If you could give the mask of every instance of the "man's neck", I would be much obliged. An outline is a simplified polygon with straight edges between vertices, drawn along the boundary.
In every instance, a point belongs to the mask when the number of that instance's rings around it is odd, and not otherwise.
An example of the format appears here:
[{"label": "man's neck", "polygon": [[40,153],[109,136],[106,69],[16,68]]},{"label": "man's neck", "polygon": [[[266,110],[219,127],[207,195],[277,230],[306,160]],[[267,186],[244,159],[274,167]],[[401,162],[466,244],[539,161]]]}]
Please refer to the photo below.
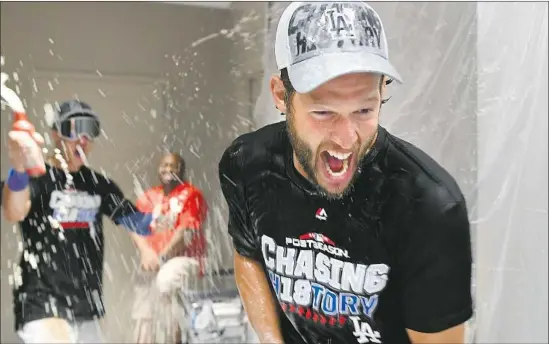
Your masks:
[{"label": "man's neck", "polygon": [[163,190],[165,195],[167,195],[171,193],[177,186],[183,183],[183,181],[177,181],[175,182],[174,182],[166,184],[163,185]]},{"label": "man's neck", "polygon": [[49,165],[54,167],[60,170],[66,170],[70,173],[78,172],[79,171],[81,167],[76,168],[70,164],[66,164],[69,165],[65,168],[64,169],[61,165],[61,161],[53,156],[50,156],[46,161]]}]

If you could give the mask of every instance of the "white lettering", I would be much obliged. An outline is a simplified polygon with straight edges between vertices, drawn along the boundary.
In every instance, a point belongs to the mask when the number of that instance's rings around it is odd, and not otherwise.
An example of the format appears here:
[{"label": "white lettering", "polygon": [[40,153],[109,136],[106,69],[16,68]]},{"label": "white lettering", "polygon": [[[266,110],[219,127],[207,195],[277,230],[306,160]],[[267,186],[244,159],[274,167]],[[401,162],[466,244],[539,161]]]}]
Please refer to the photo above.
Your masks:
[{"label": "white lettering", "polygon": [[316,268],[314,272],[315,280],[323,284],[328,284],[330,280],[330,258],[325,255],[321,253],[319,253],[316,257]]},{"label": "white lettering", "polygon": [[330,259],[331,265],[331,278],[329,283],[334,289],[339,290],[341,287],[341,270],[343,266],[343,262],[341,260],[337,260],[337,259],[332,258]]},{"label": "white lettering", "polygon": [[346,292],[350,292],[351,291],[357,294],[361,294],[363,286],[363,282],[365,278],[366,266],[360,264],[356,264],[356,269],[354,264],[346,262],[343,267],[341,279],[342,282],[341,289]]},{"label": "white lettering", "polygon": [[279,297],[281,301],[291,303],[293,302],[291,290],[292,290],[293,280],[287,277],[281,275],[280,279],[281,285],[280,295]]},{"label": "white lettering", "polygon": [[278,245],[276,252],[276,269],[277,273],[289,276],[293,276],[294,274],[296,249],[290,248],[286,248]]},{"label": "white lettering", "polygon": [[294,289],[293,298],[296,304],[307,307],[311,304],[312,299],[312,295],[311,290],[312,292],[311,284],[309,281],[300,279],[295,281]]},{"label": "white lettering", "polygon": [[304,277],[309,280],[313,280],[314,276],[313,272],[314,268],[313,259],[313,251],[307,250],[305,251],[301,251],[298,256],[295,271],[294,273],[295,277],[301,278]]},{"label": "white lettering", "polygon": [[270,257],[269,257],[268,253],[273,254],[276,252],[276,245],[275,241],[271,238],[267,236],[262,236],[262,249],[263,255],[267,268],[274,270],[275,268],[275,262],[274,258]]},{"label": "white lettering", "polygon": [[383,290],[387,284],[388,278],[389,267],[384,264],[373,264],[368,267],[366,272],[366,276],[364,284],[364,291],[369,294],[374,294],[379,292]]},{"label": "white lettering", "polygon": [[326,252],[331,254],[335,256],[349,258],[348,251],[340,248],[325,244],[325,243],[314,241],[316,240],[304,240],[289,238],[286,239],[286,244],[289,245],[300,248],[306,248],[318,250]]},{"label": "white lettering", "polygon": [[63,207],[69,208],[90,209],[96,209],[100,207],[101,203],[101,197],[98,195],[89,195],[88,193],[80,192],[68,192],[66,193],[58,190],[54,190],[51,195],[49,205],[53,209],[57,209]]}]

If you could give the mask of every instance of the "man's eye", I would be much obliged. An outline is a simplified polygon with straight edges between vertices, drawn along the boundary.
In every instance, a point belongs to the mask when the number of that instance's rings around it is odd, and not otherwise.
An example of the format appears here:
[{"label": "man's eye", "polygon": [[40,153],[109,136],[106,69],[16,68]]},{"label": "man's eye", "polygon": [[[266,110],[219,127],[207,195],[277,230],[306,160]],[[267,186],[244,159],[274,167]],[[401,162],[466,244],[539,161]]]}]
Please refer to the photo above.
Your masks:
[{"label": "man's eye", "polygon": [[323,116],[331,114],[331,112],[329,111],[313,111],[314,114],[317,115]]},{"label": "man's eye", "polygon": [[373,110],[370,108],[364,108],[366,109],[362,109],[358,111],[357,112],[357,113],[362,114],[370,114]]}]

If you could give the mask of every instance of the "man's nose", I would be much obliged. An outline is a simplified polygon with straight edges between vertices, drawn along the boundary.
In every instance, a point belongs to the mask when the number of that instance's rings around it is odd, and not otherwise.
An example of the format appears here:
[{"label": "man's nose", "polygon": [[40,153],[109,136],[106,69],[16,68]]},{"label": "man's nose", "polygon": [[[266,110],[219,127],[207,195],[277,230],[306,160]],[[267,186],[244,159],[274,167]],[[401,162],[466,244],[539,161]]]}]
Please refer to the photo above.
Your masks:
[{"label": "man's nose", "polygon": [[338,144],[341,148],[350,150],[354,146],[358,139],[358,127],[355,122],[348,116],[340,116],[335,122],[332,128],[332,136],[331,138],[334,143]]},{"label": "man's nose", "polygon": [[86,136],[80,136],[78,140],[78,142],[80,146],[84,147],[88,145],[90,141]]}]

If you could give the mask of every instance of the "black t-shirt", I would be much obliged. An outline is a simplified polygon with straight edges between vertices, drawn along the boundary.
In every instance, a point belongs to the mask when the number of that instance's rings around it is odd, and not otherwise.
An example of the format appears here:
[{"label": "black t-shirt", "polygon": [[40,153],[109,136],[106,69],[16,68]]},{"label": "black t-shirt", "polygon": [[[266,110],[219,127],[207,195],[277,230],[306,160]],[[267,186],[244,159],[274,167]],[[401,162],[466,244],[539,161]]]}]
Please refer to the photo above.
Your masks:
[{"label": "black t-shirt", "polygon": [[[134,205],[125,199],[117,184],[85,166],[68,177],[62,170],[47,165],[47,173],[39,178],[31,178],[30,184],[31,196],[31,208],[27,217],[20,223],[23,245],[23,252],[20,259],[21,281],[16,273],[14,295],[14,308],[17,328],[30,321],[54,316],[72,320],[87,320],[104,315],[102,278],[104,251],[104,241],[102,217],[107,215],[116,223],[117,218],[137,212]],[[67,178],[72,179],[72,187],[67,187]]]},{"label": "black t-shirt", "polygon": [[390,134],[381,126],[376,143],[361,166],[361,173],[351,193],[342,200],[330,201],[322,197],[311,183],[297,172],[292,161],[292,151],[285,124],[281,122],[241,136],[226,150],[219,164],[220,183],[229,207],[229,229],[236,251],[261,263],[279,304],[281,327],[287,343],[410,343],[405,329],[429,333],[438,332],[463,323],[472,316],[471,277],[472,260],[469,224],[464,197],[454,179],[440,166],[420,149]]}]

